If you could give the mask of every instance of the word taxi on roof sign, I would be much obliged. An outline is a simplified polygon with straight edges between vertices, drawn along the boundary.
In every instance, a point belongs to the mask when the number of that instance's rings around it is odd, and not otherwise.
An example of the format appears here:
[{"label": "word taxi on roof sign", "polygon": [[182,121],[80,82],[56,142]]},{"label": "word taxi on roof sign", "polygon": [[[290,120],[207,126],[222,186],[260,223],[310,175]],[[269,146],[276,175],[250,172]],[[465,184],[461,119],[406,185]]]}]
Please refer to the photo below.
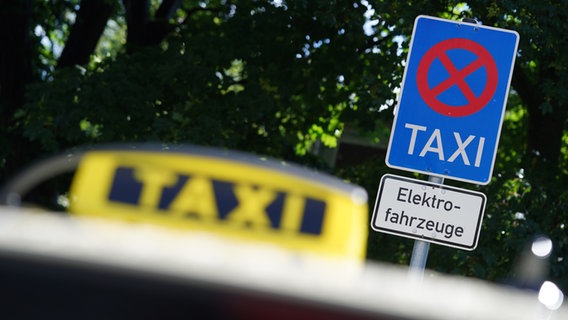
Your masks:
[{"label": "word taxi on roof sign", "polygon": [[72,184],[70,194],[70,212],[79,215],[141,222],[184,230],[202,231],[253,242],[267,242],[293,250],[361,259],[365,257],[367,236],[367,195],[364,189],[344,182],[338,179],[303,168],[268,159],[260,159],[247,154],[195,147],[164,151],[159,148],[148,148],[109,150],[104,149],[87,152],[81,160]]},{"label": "word taxi on roof sign", "polygon": [[390,167],[479,184],[486,184],[490,182],[519,39],[519,35],[514,31],[494,28],[472,23],[468,23],[423,16],[418,16],[415,23],[398,105],[389,143],[386,161]]}]

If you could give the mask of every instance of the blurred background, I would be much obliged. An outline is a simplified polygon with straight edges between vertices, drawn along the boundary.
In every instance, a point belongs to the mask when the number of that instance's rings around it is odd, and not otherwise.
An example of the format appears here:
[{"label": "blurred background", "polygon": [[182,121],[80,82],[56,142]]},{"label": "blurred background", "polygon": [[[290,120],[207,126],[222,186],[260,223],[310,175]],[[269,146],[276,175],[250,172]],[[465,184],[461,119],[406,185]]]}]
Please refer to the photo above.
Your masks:
[{"label": "blurred background", "polygon": [[[431,247],[427,266],[430,270],[498,282],[517,277],[523,271],[514,267],[522,251],[535,235],[547,235],[553,246],[547,257],[547,267],[541,276],[555,283],[566,293],[568,289],[568,239],[566,229],[568,218],[568,136],[565,125],[568,112],[568,57],[567,18],[566,1],[344,1],[294,1],[68,0],[0,1],[0,38],[4,41],[0,53],[0,178],[2,183],[33,162],[53,153],[102,142],[157,142],[170,145],[194,144],[239,150],[303,164],[364,187],[373,200],[381,176],[387,172],[416,177],[385,168],[384,158],[414,19],[421,14],[457,20],[473,18],[484,25],[516,30],[521,38],[492,182],[486,186],[471,186],[449,181],[445,183],[484,192],[488,199],[478,247],[473,253],[439,246]],[[370,232],[366,259],[407,266],[412,250],[412,240]],[[65,210],[69,177],[64,176],[34,189],[27,200],[53,210]]]}]

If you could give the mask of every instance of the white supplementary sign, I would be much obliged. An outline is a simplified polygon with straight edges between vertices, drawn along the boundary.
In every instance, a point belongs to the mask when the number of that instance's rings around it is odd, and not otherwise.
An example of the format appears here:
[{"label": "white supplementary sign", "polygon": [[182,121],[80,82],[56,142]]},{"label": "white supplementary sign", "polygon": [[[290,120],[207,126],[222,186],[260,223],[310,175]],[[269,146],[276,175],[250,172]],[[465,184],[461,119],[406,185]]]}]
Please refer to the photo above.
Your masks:
[{"label": "white supplementary sign", "polygon": [[375,231],[421,240],[466,250],[474,250],[477,245],[486,201],[486,197],[483,193],[404,177],[387,174],[382,177],[372,217],[371,226]]}]

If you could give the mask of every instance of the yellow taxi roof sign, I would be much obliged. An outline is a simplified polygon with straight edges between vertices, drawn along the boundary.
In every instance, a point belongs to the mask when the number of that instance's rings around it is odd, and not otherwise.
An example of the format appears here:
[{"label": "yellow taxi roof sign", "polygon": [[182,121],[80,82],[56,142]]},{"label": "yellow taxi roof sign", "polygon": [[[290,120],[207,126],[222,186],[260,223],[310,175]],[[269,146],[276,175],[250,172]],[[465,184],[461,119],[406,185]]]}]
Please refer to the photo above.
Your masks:
[{"label": "yellow taxi roof sign", "polygon": [[328,175],[271,159],[260,158],[246,154],[199,147],[189,147],[165,149],[159,146],[141,146],[128,149],[103,149],[86,152],[81,159],[71,187],[69,209],[72,214],[142,222],[180,229],[199,230],[246,240],[272,243],[289,249],[339,257],[363,259],[365,255],[368,229],[367,193],[361,188]]}]

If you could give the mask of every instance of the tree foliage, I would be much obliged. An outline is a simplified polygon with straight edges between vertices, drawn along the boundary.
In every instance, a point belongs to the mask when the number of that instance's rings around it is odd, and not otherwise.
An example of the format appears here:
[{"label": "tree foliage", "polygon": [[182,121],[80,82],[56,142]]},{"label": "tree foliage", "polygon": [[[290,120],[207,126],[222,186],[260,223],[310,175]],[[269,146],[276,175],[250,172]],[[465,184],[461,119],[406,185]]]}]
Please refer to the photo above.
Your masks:
[{"label": "tree foliage", "polygon": [[[159,43],[139,41],[131,46],[129,39],[141,38],[132,34],[128,26],[126,46],[112,60],[96,56],[94,62],[77,67],[56,68],[47,81],[35,83],[28,91],[27,104],[18,115],[19,124],[27,137],[40,143],[42,149],[52,151],[83,143],[109,141],[144,141],[191,142],[210,145],[217,145],[289,158],[305,152],[315,137],[325,138],[331,146],[343,127],[338,117],[363,123],[370,130],[375,122],[370,115],[379,108],[386,99],[393,98],[392,85],[388,80],[375,81],[380,65],[398,68],[398,56],[365,56],[366,46],[373,46],[361,29],[365,21],[365,6],[359,5],[356,9],[350,1],[331,5],[323,1],[278,5],[260,1],[243,1],[236,6],[222,2],[193,7],[184,3],[167,26],[158,29],[174,29]],[[149,19],[142,35],[158,33],[150,30],[158,23]],[[339,10],[349,4],[351,10]],[[361,117],[360,113],[366,113],[370,117]]]},{"label": "tree foliage", "polygon": [[[522,36],[493,181],[487,186],[463,186],[483,191],[489,197],[478,249],[472,253],[437,247],[431,250],[429,268],[497,281],[508,276],[516,257],[527,239],[542,232],[552,237],[556,246],[551,262],[551,276],[567,290],[565,258],[568,254],[565,224],[568,220],[566,116],[568,108],[567,71],[567,50],[565,1],[369,1],[338,0],[288,1],[247,0],[241,1],[122,0],[24,0],[0,2],[0,34],[7,45],[0,52],[0,89],[2,178],[8,177],[25,164],[45,154],[85,144],[121,141],[158,141],[166,143],[191,143],[243,150],[322,167],[308,152],[316,140],[334,148],[346,125],[360,129],[360,134],[378,137],[390,128],[397,89],[400,84],[414,19],[419,13],[457,20],[473,16],[486,25],[517,30]],[[371,233],[368,258],[407,264],[412,243],[399,238]],[[358,166],[336,169],[335,174],[366,187],[370,195],[375,194],[380,175],[387,172],[382,158]]]}]

